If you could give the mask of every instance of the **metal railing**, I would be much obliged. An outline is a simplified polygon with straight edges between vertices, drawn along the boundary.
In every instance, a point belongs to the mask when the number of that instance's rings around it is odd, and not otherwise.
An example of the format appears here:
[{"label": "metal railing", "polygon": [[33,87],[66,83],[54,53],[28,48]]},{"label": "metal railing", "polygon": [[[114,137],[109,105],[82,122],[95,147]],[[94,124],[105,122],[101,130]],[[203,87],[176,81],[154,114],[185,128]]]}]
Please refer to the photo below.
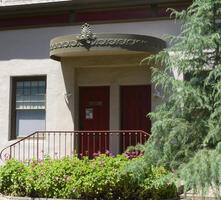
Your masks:
[{"label": "metal railing", "polygon": [[44,159],[47,155],[54,159],[73,155],[75,152],[79,157],[87,155],[87,156],[92,157],[93,153],[99,152],[104,154],[107,150],[115,154],[124,152],[128,146],[134,146],[138,144],[138,143],[143,144],[147,141],[150,135],[144,131],[140,130],[110,130],[106,131],[38,131],[28,136],[23,138],[7,147],[2,150],[0,154],[0,159],[4,162],[11,158],[13,158],[19,161],[24,162],[33,159],[39,160]]}]

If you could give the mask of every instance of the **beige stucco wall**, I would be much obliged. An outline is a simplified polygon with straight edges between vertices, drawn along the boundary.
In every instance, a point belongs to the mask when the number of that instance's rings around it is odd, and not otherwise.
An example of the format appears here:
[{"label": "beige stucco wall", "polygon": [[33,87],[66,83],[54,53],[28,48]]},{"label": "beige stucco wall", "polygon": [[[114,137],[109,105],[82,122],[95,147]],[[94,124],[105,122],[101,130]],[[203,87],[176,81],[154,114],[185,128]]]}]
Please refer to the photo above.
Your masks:
[{"label": "beige stucco wall", "polygon": [[[52,38],[63,35],[80,33],[80,26],[68,26],[64,27],[38,28],[32,29],[16,30],[0,31],[0,86],[0,128],[1,132],[0,149],[9,144],[8,138],[10,127],[10,121],[11,77],[19,76],[47,75],[47,81],[46,130],[72,130],[78,128],[74,126],[74,121],[76,125],[78,120],[77,108],[78,104],[76,96],[78,91],[77,86],[90,85],[111,85],[111,110],[119,111],[119,103],[114,103],[119,101],[119,86],[129,84],[149,84],[151,76],[149,69],[138,65],[134,66],[127,66],[127,64],[118,66],[115,64],[106,68],[104,62],[103,66],[96,67],[96,64],[91,67],[80,66],[72,59],[63,60],[62,63],[49,59],[49,43]],[[164,21],[142,22],[121,23],[111,24],[101,24],[92,26],[92,30],[96,33],[124,33],[148,35],[158,37],[162,39],[164,34],[178,34],[180,29],[180,24],[174,24],[174,22],[169,20]],[[119,115],[115,118],[112,111],[110,119],[111,129],[119,129]],[[158,99],[152,96],[152,108],[154,108],[155,104],[160,103]],[[76,94],[71,96],[68,101],[65,98],[65,93]]]}]

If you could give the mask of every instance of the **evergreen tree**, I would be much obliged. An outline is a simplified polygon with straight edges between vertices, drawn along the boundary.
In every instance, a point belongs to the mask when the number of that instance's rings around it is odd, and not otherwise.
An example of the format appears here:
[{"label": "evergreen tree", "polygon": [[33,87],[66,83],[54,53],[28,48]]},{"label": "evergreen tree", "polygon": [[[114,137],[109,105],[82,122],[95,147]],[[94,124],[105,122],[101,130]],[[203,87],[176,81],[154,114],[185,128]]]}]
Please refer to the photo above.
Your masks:
[{"label": "evergreen tree", "polygon": [[[152,135],[145,147],[145,159],[148,164],[163,165],[174,171],[174,176],[183,182],[185,187],[185,191],[191,189],[204,195],[210,186],[215,189],[218,195],[221,182],[221,19],[221,0],[194,0],[192,4],[187,10],[179,12],[170,9],[177,19],[182,21],[182,27],[180,35],[176,36],[170,36],[170,40],[173,46],[162,51],[158,54],[147,58],[147,61],[154,65],[153,70],[153,81],[157,87],[161,87],[165,92],[165,102],[157,108],[156,112],[150,114],[150,117],[155,121],[152,128]],[[185,79],[179,80],[172,76],[174,70]],[[163,69],[158,66],[164,66]]]}]

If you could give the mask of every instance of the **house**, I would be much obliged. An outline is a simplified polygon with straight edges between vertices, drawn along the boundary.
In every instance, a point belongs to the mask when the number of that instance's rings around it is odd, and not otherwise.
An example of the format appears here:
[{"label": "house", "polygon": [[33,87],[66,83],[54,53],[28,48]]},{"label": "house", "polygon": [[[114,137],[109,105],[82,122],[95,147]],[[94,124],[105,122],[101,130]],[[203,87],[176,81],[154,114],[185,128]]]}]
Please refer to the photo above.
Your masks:
[{"label": "house", "polygon": [[0,115],[1,121],[0,126],[1,134],[0,149],[11,146],[2,152],[2,158],[15,157],[25,160],[31,157],[42,157],[44,153],[54,156],[67,155],[74,151],[91,155],[95,152],[109,150],[116,154],[125,150],[127,146],[146,141],[151,128],[151,122],[145,114],[154,110],[157,105],[161,103],[161,91],[151,84],[151,66],[141,63],[143,59],[150,55],[158,52],[169,45],[163,35],[170,34],[177,35],[180,31],[180,22],[175,23],[170,17],[170,13],[166,12],[167,8],[174,8],[179,10],[186,9],[191,2],[187,0],[117,0],[23,0],[1,0],[0,5],[0,95]]}]

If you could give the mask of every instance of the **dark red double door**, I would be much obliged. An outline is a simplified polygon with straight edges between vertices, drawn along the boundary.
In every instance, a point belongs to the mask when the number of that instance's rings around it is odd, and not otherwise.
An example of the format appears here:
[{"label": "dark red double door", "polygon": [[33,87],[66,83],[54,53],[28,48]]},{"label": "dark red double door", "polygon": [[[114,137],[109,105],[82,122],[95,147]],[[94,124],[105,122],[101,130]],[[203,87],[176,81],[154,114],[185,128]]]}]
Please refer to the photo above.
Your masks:
[{"label": "dark red double door", "polygon": [[[124,130],[143,130],[148,132],[150,131],[151,123],[149,119],[145,116],[151,111],[151,86],[122,86],[121,89],[121,128]],[[110,93],[108,85],[103,87],[80,87],[80,130],[109,130],[110,101],[109,103],[110,96],[109,95]],[[102,153],[109,148],[109,135],[106,133],[97,133],[95,134],[90,134],[90,136],[86,134],[80,137],[80,142],[81,146],[80,150],[84,155],[87,151],[90,156],[94,152],[101,150]],[[126,146],[130,145],[129,144],[129,139],[126,135]],[[133,145],[133,136],[132,141],[131,145]]]}]

